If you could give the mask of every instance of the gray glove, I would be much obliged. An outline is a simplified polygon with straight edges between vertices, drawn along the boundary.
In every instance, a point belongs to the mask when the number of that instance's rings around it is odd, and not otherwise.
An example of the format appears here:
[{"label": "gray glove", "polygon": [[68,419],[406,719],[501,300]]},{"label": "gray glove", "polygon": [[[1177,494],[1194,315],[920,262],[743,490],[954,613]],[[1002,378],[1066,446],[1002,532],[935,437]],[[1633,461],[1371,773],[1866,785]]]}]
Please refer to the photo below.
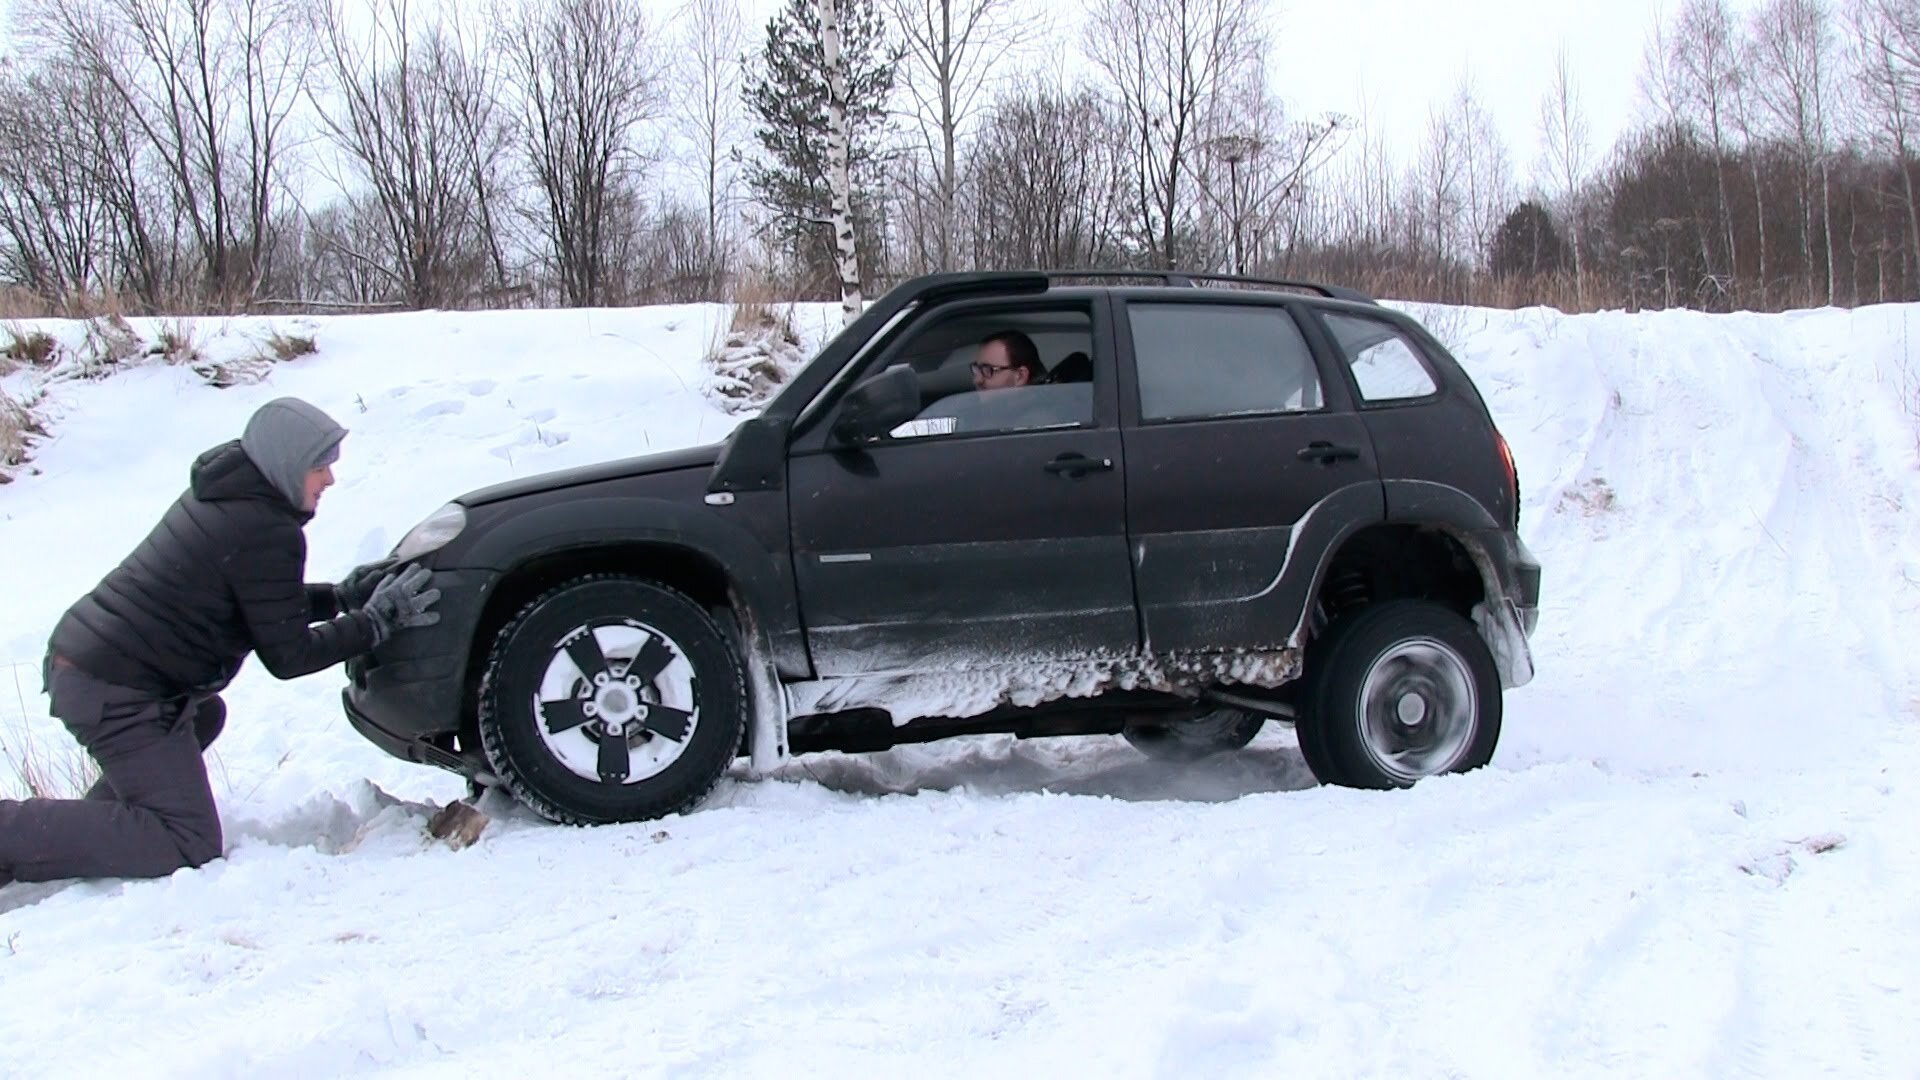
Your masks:
[{"label": "gray glove", "polygon": [[425,610],[440,599],[441,593],[438,589],[421,590],[431,581],[431,572],[414,563],[396,575],[388,574],[374,588],[362,610],[372,621],[376,647],[399,629],[429,626],[440,621],[440,614]]},{"label": "gray glove", "polygon": [[340,611],[353,611],[363,609],[370,599],[373,591],[384,577],[392,571],[395,565],[393,560],[389,559],[362,565],[354,568],[334,586],[335,593]]}]

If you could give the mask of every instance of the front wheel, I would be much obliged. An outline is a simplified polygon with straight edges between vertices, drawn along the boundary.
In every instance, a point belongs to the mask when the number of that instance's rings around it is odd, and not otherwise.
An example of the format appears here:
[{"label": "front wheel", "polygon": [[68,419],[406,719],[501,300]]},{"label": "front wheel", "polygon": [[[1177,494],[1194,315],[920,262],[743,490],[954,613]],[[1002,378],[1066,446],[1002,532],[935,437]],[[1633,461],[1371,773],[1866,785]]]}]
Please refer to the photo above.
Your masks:
[{"label": "front wheel", "polygon": [[565,824],[596,824],[645,820],[688,810],[709,793],[741,744],[747,711],[743,669],[734,646],[710,615],[684,594],[652,582],[616,575],[591,575],[561,585],[528,603],[496,636],[479,689],[479,735],[487,760],[514,796],[545,818]]},{"label": "front wheel", "polygon": [[1405,788],[1428,776],[1477,769],[1491,760],[1502,721],[1501,686],[1492,654],[1472,623],[1457,613],[1432,601],[1398,600],[1371,605],[1337,621],[1308,652],[1304,707],[1295,725],[1304,757],[1320,782],[1360,788]]}]

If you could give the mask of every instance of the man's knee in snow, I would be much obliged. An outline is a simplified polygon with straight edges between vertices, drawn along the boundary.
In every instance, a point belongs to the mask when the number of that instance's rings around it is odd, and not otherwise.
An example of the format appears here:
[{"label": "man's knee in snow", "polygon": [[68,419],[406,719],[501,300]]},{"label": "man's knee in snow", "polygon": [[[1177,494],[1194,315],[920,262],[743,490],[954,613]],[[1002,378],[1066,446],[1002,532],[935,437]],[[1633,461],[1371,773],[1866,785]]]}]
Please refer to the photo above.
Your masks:
[{"label": "man's knee in snow", "polygon": [[185,867],[197,868],[223,855],[223,836],[217,818],[211,825],[202,825],[178,834],[179,853]]}]

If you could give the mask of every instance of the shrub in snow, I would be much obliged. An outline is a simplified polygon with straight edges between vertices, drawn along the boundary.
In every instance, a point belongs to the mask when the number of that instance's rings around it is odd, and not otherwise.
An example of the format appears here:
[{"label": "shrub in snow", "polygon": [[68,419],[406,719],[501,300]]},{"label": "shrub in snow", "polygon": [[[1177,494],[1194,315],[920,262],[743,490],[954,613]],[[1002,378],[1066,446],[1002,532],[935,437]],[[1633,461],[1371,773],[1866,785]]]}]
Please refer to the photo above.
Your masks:
[{"label": "shrub in snow", "polygon": [[45,430],[29,408],[0,390],[0,484],[11,480],[10,470],[26,461],[32,439],[45,435]]},{"label": "shrub in snow", "polygon": [[169,364],[192,366],[203,359],[192,324],[184,320],[166,320],[160,324],[155,342],[148,351]]},{"label": "shrub in snow", "polygon": [[791,332],[761,331],[731,331],[719,349],[708,358],[714,373],[709,383],[710,394],[728,411],[736,413],[759,408],[804,365],[809,358]]},{"label": "shrub in snow", "polygon": [[786,311],[771,304],[758,290],[743,289],[736,301],[731,326],[720,344],[708,354],[707,362],[714,372],[706,387],[709,395],[731,414],[759,409],[810,359]]},{"label": "shrub in snow", "polygon": [[83,361],[101,367],[122,365],[139,357],[146,350],[139,334],[124,317],[116,313],[88,320],[82,352]]},{"label": "shrub in snow", "polygon": [[317,341],[313,335],[288,335],[276,329],[269,334],[264,343],[265,348],[273,360],[282,362],[317,353]]},{"label": "shrub in snow", "polygon": [[3,329],[7,339],[0,346],[0,354],[14,365],[44,367],[52,362],[58,351],[58,342],[52,335],[43,330],[26,330],[14,324],[9,324]]}]

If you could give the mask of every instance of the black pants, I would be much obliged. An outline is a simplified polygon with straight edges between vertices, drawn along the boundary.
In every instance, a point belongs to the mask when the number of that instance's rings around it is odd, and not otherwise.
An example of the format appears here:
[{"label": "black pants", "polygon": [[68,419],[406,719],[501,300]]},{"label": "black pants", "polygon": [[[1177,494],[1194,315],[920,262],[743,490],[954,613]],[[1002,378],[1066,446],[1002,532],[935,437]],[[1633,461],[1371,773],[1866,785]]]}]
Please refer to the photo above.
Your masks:
[{"label": "black pants", "polygon": [[51,666],[46,680],[53,712],[100,766],[102,778],[82,800],[0,800],[0,883],[77,878],[165,876],[182,867],[198,867],[223,852],[222,832],[202,755],[224,726],[225,706],[219,697],[157,699],[148,694],[104,683],[70,667]]}]

